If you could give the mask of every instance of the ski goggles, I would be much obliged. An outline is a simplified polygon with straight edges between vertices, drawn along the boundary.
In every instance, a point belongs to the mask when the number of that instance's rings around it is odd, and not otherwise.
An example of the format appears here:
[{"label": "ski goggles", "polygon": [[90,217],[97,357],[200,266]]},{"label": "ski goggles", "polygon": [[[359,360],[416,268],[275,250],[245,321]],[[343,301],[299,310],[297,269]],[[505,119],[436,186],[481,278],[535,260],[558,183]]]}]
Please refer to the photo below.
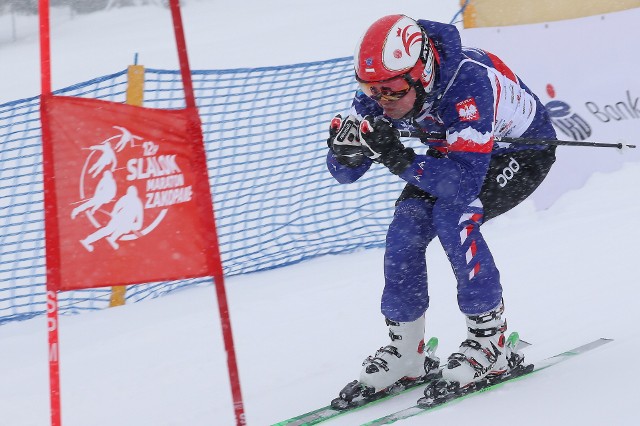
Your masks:
[{"label": "ski goggles", "polygon": [[358,82],[363,93],[370,98],[376,101],[384,100],[385,101],[397,101],[406,95],[411,89],[410,77],[407,79],[408,75],[403,75],[389,80],[376,82],[366,82],[358,80]]}]

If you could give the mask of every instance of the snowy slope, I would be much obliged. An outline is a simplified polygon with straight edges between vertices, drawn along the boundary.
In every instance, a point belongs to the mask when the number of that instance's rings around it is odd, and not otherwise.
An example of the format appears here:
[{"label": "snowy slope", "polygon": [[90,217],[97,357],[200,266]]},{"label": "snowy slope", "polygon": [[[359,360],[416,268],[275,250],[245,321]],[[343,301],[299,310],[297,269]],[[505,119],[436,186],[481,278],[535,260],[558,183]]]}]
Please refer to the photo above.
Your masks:
[{"label": "snowy slope", "polygon": [[[628,219],[640,215],[638,200],[627,196],[629,183],[640,179],[640,164],[628,164],[618,173],[594,176],[584,189],[566,195],[559,203],[543,213],[535,213],[532,205],[526,204],[484,228],[503,273],[509,325],[534,345],[526,350],[531,361],[600,337],[615,338],[613,343],[522,381],[408,421],[403,424],[465,424],[477,421],[481,409],[499,409],[506,419],[518,419],[517,425],[634,425],[637,419],[635,379],[640,375],[640,367],[630,355],[640,351],[640,334],[633,318],[640,292],[635,279],[635,243],[639,232]],[[377,306],[382,284],[382,249],[348,255],[325,257],[278,270],[231,278],[227,283],[248,423],[264,426],[326,403],[342,385],[357,375],[362,359],[386,342],[386,330]],[[63,416],[66,425],[232,425],[233,421],[225,358],[212,287],[202,287],[148,302],[61,319]],[[40,318],[0,327],[0,409],[3,425],[45,425],[48,418],[48,396],[45,319]],[[428,250],[432,305],[428,313],[428,334],[440,336],[442,356],[455,349],[464,336],[464,321],[455,304],[455,284],[449,267],[437,243]],[[357,412],[332,422],[336,425],[358,424],[415,402],[416,394]]]},{"label": "snowy slope", "polygon": [[[640,372],[633,355],[640,351],[640,330],[633,320],[640,296],[635,267],[638,232],[640,163],[626,164],[619,172],[594,175],[584,188],[565,195],[547,211],[537,212],[529,201],[483,228],[502,273],[509,326],[533,344],[526,352],[531,361],[600,337],[615,338],[611,344],[522,381],[400,424],[467,424],[508,422],[520,425],[637,425],[635,380]],[[65,426],[234,425],[224,349],[212,286],[189,289],[167,297],[109,310],[60,319],[63,419]],[[386,328],[378,306],[382,285],[382,250],[370,250],[348,255],[324,257],[286,268],[228,279],[227,286],[248,424],[267,425],[327,403],[346,382],[357,376],[362,360],[387,341]],[[310,4],[281,0],[265,3],[255,0],[226,4],[224,13],[220,1],[190,1],[184,11],[193,68],[217,68],[290,63],[349,55],[357,37],[372,20],[394,10],[389,1],[338,2],[334,0]],[[54,88],[122,69],[137,50],[146,66],[176,68],[167,10],[147,7],[66,19],[61,13],[54,34]],[[0,326],[0,426],[42,426],[49,422],[46,318]],[[455,349],[465,335],[464,321],[456,306],[454,277],[437,241],[427,250],[432,305],[428,313],[428,334],[440,337],[442,357]],[[16,64],[11,67],[0,66],[0,102],[38,94],[36,32],[13,44],[0,37],[0,63]],[[409,395],[344,417],[327,424],[354,425],[414,403],[417,395]],[[457,1],[441,2],[398,2],[408,14],[437,5],[428,17],[448,21],[456,9]],[[133,24],[143,26],[141,35],[127,36]],[[246,15],[243,21],[231,17],[242,10]],[[268,54],[255,43],[273,47]],[[309,22],[314,22],[315,33],[308,33]]]}]

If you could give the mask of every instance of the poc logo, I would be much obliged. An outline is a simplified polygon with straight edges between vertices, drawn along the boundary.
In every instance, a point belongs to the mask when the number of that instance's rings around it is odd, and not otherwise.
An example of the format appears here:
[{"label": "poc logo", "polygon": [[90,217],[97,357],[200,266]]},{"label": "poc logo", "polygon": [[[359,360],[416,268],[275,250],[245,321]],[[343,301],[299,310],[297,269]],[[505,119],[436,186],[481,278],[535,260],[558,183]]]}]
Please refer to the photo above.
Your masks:
[{"label": "poc logo", "polygon": [[519,163],[512,157],[509,163],[497,177],[496,180],[501,187],[505,187],[508,183],[520,169]]}]

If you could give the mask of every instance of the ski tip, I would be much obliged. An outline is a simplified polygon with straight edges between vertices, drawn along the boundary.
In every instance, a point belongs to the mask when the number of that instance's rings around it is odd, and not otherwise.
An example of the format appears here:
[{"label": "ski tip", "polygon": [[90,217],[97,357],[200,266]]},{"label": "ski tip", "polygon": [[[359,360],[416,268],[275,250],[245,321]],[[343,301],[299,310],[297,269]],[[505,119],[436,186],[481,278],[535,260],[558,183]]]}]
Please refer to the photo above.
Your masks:
[{"label": "ski tip", "polygon": [[518,349],[522,349],[531,346],[532,344],[527,341],[520,339],[518,343]]}]

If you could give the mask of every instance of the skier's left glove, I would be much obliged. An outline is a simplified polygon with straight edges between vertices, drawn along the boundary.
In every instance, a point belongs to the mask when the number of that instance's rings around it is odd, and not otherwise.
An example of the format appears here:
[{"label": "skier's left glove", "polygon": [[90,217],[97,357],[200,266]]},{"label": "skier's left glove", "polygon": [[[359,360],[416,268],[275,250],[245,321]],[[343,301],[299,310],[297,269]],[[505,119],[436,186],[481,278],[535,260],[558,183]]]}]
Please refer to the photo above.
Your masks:
[{"label": "skier's left glove", "polygon": [[372,116],[365,116],[360,125],[360,140],[362,144],[362,148],[365,155],[375,161],[383,163],[394,174],[399,175],[408,168],[415,158],[415,153],[413,149],[404,147],[391,125],[385,118],[378,118],[375,122]]},{"label": "skier's left glove", "polygon": [[353,168],[360,166],[364,160],[364,156],[359,137],[359,123],[356,117],[350,115],[344,120],[340,114],[337,114],[330,123],[329,136],[327,140],[327,145],[335,155],[336,159],[340,164]]}]

